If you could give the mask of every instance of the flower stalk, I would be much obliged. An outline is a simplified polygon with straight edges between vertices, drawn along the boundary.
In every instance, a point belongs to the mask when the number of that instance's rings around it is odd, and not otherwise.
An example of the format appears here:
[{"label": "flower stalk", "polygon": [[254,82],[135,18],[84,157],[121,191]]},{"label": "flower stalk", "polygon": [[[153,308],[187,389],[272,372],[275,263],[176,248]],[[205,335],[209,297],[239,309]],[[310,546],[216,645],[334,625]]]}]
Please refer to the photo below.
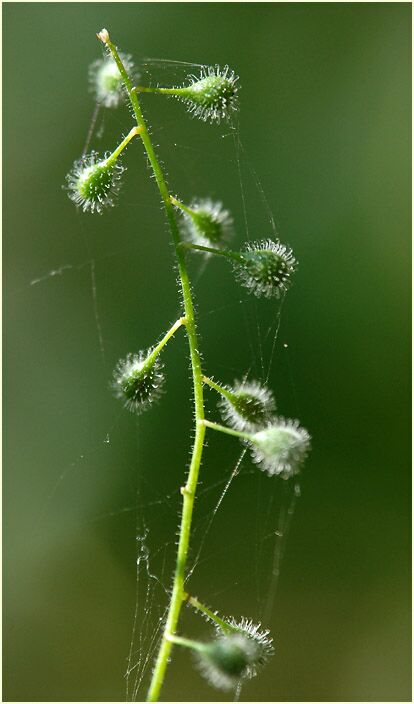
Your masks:
[{"label": "flower stalk", "polygon": [[102,30],[98,36],[106,45],[117,65],[123,80],[140,132],[140,136],[151,166],[165,209],[174,245],[177,262],[184,307],[194,389],[195,433],[191,462],[183,494],[183,506],[175,571],[171,598],[164,631],[147,697],[148,702],[158,701],[172,647],[172,642],[167,636],[175,633],[182,605],[185,597],[184,584],[195,498],[204,444],[205,428],[200,422],[204,417],[204,408],[202,370],[197,336],[195,315],[189,279],[184,253],[180,246],[181,239],[167,185],[144,120],[136,91],[119,55],[106,30]]},{"label": "flower stalk", "polygon": [[203,614],[206,618],[214,623],[221,629],[225,632],[237,632],[238,629],[230,624],[220,617],[213,611],[195,597],[188,595],[186,597],[186,602],[196,610]]},{"label": "flower stalk", "polygon": [[181,241],[180,245],[183,249],[187,249],[223,256],[231,259],[243,265],[244,261],[243,255],[237,252],[230,250],[221,249],[200,245],[185,241]]},{"label": "flower stalk", "polygon": [[115,150],[106,158],[106,162],[107,166],[112,166],[116,161],[122,152],[129,143],[135,136],[139,135],[142,131],[142,126],[134,126],[128,134]]}]

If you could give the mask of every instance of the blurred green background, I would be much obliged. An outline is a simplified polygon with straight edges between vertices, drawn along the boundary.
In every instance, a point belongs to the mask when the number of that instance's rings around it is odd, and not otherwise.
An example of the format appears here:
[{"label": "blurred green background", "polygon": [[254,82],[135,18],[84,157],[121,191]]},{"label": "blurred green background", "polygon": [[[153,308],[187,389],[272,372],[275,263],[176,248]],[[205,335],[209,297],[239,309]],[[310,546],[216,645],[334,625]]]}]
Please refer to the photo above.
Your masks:
[{"label": "blurred green background", "polygon": [[[282,238],[293,247],[301,265],[284,305],[269,381],[277,396],[279,413],[300,418],[313,435],[313,451],[305,469],[282,565],[274,606],[264,625],[272,627],[278,654],[261,676],[244,687],[242,700],[408,700],[410,696],[410,208],[411,6],[407,3],[293,4],[167,3],[10,3],[3,5],[4,117],[4,321],[5,325],[4,562],[4,700],[123,700],[136,594],[136,533],[146,529],[151,569],[169,587],[176,526],[180,487],[189,452],[191,427],[190,382],[183,336],[166,350],[167,394],[137,423],[108,392],[113,367],[127,352],[149,346],[178,314],[172,251],[160,204],[138,141],[127,153],[128,172],[118,206],[101,217],[79,214],[60,187],[69,168],[82,151],[94,108],[87,84],[87,66],[102,54],[94,33],[105,25],[118,45],[139,63],[145,57],[200,63],[228,63],[241,76],[239,131],[191,120],[180,103],[146,95],[145,110],[173,192],[188,200],[194,195],[219,197],[234,214],[238,243],[272,235],[264,192]],[[191,583],[191,590],[225,613],[263,618],[279,520],[290,501],[288,485],[262,475],[246,463],[218,512]],[[270,360],[278,306],[245,297],[222,261],[211,261],[203,273],[198,260],[192,264],[205,367],[228,384],[249,369],[258,378]],[[199,545],[204,524],[235,462],[239,448],[228,438],[213,437],[206,452],[193,546]],[[189,664],[187,653],[175,652],[163,692],[164,700],[222,700],[224,695],[208,687]],[[133,123],[126,107],[99,114],[90,146],[101,151],[112,148]],[[144,66],[143,79],[173,83],[186,77],[186,67],[158,62]],[[183,617],[182,632],[204,636],[207,627],[187,610]],[[137,626],[152,634],[158,609],[144,619],[145,602],[141,600]],[[165,593],[158,587],[153,602],[165,606]],[[210,414],[215,417],[214,398],[208,395]]]}]

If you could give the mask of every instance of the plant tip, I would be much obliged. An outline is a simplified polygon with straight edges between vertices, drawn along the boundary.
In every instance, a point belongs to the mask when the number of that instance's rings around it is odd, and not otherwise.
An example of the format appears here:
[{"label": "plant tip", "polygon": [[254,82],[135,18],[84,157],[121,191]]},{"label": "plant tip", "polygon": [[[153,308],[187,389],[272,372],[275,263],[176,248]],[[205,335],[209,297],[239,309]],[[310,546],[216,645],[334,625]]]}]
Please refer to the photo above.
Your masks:
[{"label": "plant tip", "polygon": [[102,43],[106,45],[110,40],[108,30],[104,28],[99,32],[97,33],[97,37]]}]

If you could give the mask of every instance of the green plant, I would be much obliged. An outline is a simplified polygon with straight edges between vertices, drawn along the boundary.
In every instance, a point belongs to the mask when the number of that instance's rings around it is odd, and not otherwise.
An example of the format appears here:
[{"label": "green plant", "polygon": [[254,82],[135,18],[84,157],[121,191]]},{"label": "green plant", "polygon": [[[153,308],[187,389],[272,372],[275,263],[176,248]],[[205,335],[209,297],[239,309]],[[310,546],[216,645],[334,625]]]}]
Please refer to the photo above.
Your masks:
[{"label": "green plant", "polygon": [[[150,92],[175,96],[184,102],[191,113],[205,121],[227,120],[238,107],[237,76],[226,67],[222,70],[217,66],[202,70],[200,77],[191,76],[188,85],[176,88],[149,88],[133,85],[136,74],[131,58],[119,53],[105,28],[97,35],[108,52],[107,58],[94,64],[90,75],[97,99],[109,109],[118,105],[125,90],[137,123],[114,151],[100,158],[94,153],[84,156],[74,166],[67,179],[70,198],[85,211],[100,213],[115,202],[124,168],[120,156],[133,137],[140,136],[163,202],[174,246],[184,313],[158,343],[149,349],[129,356],[118,364],[114,376],[114,390],[129,411],[141,413],[159,396],[163,381],[161,354],[165,345],[181,326],[185,329],[188,341],[194,392],[195,434],[191,462],[185,485],[181,487],[183,503],[176,564],[169,608],[148,694],[148,701],[158,701],[173,643],[193,650],[200,670],[216,687],[232,688],[242,679],[253,677],[274,651],[268,631],[246,619],[223,618],[186,592],[185,581],[195,499],[207,427],[236,437],[251,448],[254,462],[268,474],[288,478],[298,472],[309,448],[309,434],[296,422],[274,417],[275,405],[271,391],[257,382],[237,382],[231,387],[221,385],[203,374],[195,313],[186,260],[191,251],[200,252],[205,256],[218,255],[229,259],[239,282],[257,297],[280,297],[287,290],[297,263],[290,249],[278,241],[264,240],[247,244],[240,253],[226,248],[233,226],[232,218],[222,205],[206,199],[196,200],[187,206],[170,194],[141,110],[139,94]],[[214,636],[206,643],[187,639],[177,635],[180,612],[185,601],[215,626]],[[226,427],[205,419],[203,388],[205,383],[217,392]],[[182,215],[177,222],[176,210]]]}]

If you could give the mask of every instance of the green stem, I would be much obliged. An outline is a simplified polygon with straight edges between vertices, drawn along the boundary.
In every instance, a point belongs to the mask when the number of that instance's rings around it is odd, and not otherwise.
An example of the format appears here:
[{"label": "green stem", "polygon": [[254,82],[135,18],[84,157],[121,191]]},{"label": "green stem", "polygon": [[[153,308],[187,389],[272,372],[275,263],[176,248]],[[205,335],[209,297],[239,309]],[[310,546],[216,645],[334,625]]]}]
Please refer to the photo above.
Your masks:
[{"label": "green stem", "polygon": [[185,95],[188,90],[186,87],[180,88],[171,88],[155,87],[151,87],[137,86],[135,88],[136,92],[143,93],[169,94],[170,95]]},{"label": "green stem", "polygon": [[201,612],[223,629],[225,631],[229,631],[231,632],[239,630],[232,626],[222,619],[210,609],[198,600],[196,597],[188,596],[186,601],[197,610]]},{"label": "green stem", "polygon": [[161,350],[178,329],[187,322],[185,317],[178,319],[171,328],[156,346],[147,359],[146,364],[151,366]]},{"label": "green stem", "polygon": [[102,31],[99,35],[110,51],[117,65],[123,80],[134,112],[138,127],[142,128],[141,138],[157,183],[165,208],[175,249],[186,320],[186,330],[188,339],[193,380],[195,416],[195,435],[190,466],[185,487],[182,489],[183,504],[176,563],[171,597],[165,626],[148,693],[148,701],[153,702],[158,700],[171,652],[172,642],[167,638],[167,634],[175,634],[184,596],[184,585],[186,565],[188,555],[192,520],[196,491],[204,444],[205,428],[199,421],[204,418],[204,406],[201,362],[197,337],[194,308],[184,252],[180,247],[180,236],[166,182],[154,150],[141,110],[136,91],[114,45],[110,40],[108,33]]},{"label": "green stem", "polygon": [[190,208],[174,197],[170,195],[170,200],[172,204],[180,209],[184,212],[193,217],[197,215],[194,210]]},{"label": "green stem", "polygon": [[203,382],[215,390],[221,395],[228,399],[233,404],[237,396],[231,392],[229,390],[218,384],[208,377],[203,376]]},{"label": "green stem", "polygon": [[207,420],[204,420],[199,423],[204,426],[217,431],[233,436],[247,440],[252,440],[254,435],[245,432],[237,431],[233,429]]},{"label": "green stem", "polygon": [[112,153],[106,160],[106,164],[110,165],[115,162],[121,153],[129,143],[132,138],[140,134],[142,130],[142,127],[134,126],[128,134],[116,149]]},{"label": "green stem", "polygon": [[183,248],[190,249],[198,251],[207,252],[218,255],[224,256],[232,259],[242,264],[244,263],[244,258],[242,254],[230,250],[214,248],[201,245],[194,244],[190,242],[182,241],[180,246]]},{"label": "green stem", "polygon": [[167,637],[168,641],[175,644],[201,652],[205,651],[206,647],[203,643],[189,639],[169,634]]}]

